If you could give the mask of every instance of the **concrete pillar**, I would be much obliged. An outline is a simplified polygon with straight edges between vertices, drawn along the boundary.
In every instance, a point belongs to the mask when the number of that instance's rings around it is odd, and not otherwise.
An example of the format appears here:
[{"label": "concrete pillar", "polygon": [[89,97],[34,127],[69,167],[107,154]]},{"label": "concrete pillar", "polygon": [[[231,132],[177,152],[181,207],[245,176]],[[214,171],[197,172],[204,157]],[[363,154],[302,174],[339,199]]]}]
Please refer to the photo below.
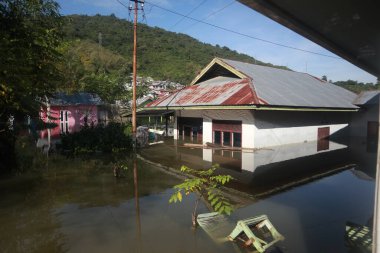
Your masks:
[{"label": "concrete pillar", "polygon": [[176,111],[174,113],[174,119],[173,134],[174,140],[178,140],[179,133],[178,132],[178,115]]},{"label": "concrete pillar", "polygon": [[255,129],[254,122],[243,121],[242,126],[242,147],[245,148],[255,148],[254,139],[255,136],[254,135]]},{"label": "concrete pillar", "polygon": [[204,146],[207,142],[212,143],[212,120],[209,118],[203,118],[203,144]]}]

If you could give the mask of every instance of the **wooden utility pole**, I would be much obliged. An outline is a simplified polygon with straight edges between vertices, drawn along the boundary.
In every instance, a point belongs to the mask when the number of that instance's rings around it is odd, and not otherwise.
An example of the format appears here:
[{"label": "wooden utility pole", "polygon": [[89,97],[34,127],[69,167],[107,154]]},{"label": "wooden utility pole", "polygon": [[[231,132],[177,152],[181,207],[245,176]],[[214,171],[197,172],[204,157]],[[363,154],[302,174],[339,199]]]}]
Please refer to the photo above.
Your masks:
[{"label": "wooden utility pole", "polygon": [[[134,13],[134,38],[133,59],[133,71],[132,98],[132,132],[133,142],[134,148],[136,145],[136,132],[137,128],[136,111],[137,106],[136,105],[136,93],[137,71],[137,30],[138,10],[139,10],[138,6],[139,2],[143,8],[144,0],[132,0],[134,3],[134,9],[133,7]],[[132,8],[132,6],[130,6],[130,11]]]},{"label": "wooden utility pole", "polygon": [[134,38],[133,59],[133,75],[132,94],[133,92],[132,101],[132,130],[133,144],[135,148],[136,142],[136,131],[137,127],[136,118],[136,88],[137,68],[137,28],[138,8],[138,1],[134,0],[135,4],[134,9]]}]

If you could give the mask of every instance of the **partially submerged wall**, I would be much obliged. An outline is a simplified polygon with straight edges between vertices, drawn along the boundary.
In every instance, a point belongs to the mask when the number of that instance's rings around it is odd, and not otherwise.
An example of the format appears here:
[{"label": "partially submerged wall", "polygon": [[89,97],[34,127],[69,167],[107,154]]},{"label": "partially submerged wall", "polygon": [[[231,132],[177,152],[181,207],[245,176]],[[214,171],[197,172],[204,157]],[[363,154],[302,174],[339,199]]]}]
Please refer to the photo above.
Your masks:
[{"label": "partially submerged wall", "polygon": [[[330,127],[330,135],[344,135],[348,134],[348,124],[350,117],[350,113],[344,112],[308,112],[286,111],[268,111],[238,110],[184,110],[180,111],[176,111],[176,117],[182,117],[203,118],[203,144],[209,143],[213,143],[212,120],[230,120],[242,122],[242,148],[258,148],[313,141],[318,140],[318,128],[326,127]],[[175,132],[174,139],[178,138],[177,124],[175,124]]]},{"label": "partially submerged wall", "polygon": [[305,142],[318,140],[318,128],[326,127],[330,127],[330,136],[335,135],[348,135],[348,124],[350,116],[350,113],[344,112],[309,112],[287,111],[255,111],[254,116],[255,131],[254,133],[255,139],[254,144],[255,148],[258,148]]}]

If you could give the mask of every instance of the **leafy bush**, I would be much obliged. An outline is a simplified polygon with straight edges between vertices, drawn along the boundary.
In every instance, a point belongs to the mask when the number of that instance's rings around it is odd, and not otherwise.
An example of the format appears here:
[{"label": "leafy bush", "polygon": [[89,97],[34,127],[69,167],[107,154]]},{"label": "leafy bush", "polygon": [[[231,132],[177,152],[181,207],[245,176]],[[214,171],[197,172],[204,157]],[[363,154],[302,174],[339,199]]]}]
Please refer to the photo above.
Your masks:
[{"label": "leafy bush", "polygon": [[70,152],[75,154],[82,153],[88,153],[101,151],[106,153],[113,152],[118,152],[124,150],[130,149],[132,146],[132,141],[131,136],[127,134],[125,130],[129,127],[123,124],[117,123],[110,123],[105,126],[100,125],[82,128],[81,131],[62,135],[62,149]]},{"label": "leafy bush", "polygon": [[36,146],[34,138],[30,135],[19,135],[16,140],[15,145],[16,166],[12,168],[12,172],[18,174],[32,172],[37,172],[46,167],[48,163],[47,161],[48,157],[38,148]]},{"label": "leafy bush", "polygon": [[228,199],[224,197],[224,196],[220,188],[234,178],[229,175],[215,175],[215,171],[220,166],[216,164],[207,170],[195,170],[190,168],[186,166],[181,166],[181,171],[191,176],[191,178],[185,179],[184,182],[174,186],[175,191],[169,199],[169,203],[181,202],[184,195],[188,195],[191,193],[197,193],[198,197],[195,203],[194,209],[192,215],[192,220],[193,226],[196,226],[197,211],[198,203],[201,198],[209,202],[214,211],[218,212],[221,214],[226,214],[230,215],[233,210],[232,206]]}]

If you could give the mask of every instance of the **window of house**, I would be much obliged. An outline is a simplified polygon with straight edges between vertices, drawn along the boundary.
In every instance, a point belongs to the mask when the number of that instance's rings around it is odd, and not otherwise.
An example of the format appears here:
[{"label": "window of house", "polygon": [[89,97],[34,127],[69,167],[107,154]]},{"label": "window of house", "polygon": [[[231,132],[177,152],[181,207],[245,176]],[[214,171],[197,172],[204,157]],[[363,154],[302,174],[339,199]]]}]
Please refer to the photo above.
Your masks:
[{"label": "window of house", "polygon": [[64,110],[61,110],[60,113],[60,128],[62,135],[63,133],[67,133],[69,132],[68,115],[68,111]]},{"label": "window of house", "polygon": [[241,133],[233,132],[233,147],[241,147]]},{"label": "window of house", "polygon": [[242,122],[240,121],[217,120],[213,120],[213,124],[214,142],[216,144],[221,144],[224,146],[226,146],[241,147],[241,140]]},{"label": "window of house", "polygon": [[214,143],[217,144],[221,144],[221,131],[214,131]]},{"label": "window of house", "polygon": [[231,132],[223,132],[223,146],[231,146]]}]

